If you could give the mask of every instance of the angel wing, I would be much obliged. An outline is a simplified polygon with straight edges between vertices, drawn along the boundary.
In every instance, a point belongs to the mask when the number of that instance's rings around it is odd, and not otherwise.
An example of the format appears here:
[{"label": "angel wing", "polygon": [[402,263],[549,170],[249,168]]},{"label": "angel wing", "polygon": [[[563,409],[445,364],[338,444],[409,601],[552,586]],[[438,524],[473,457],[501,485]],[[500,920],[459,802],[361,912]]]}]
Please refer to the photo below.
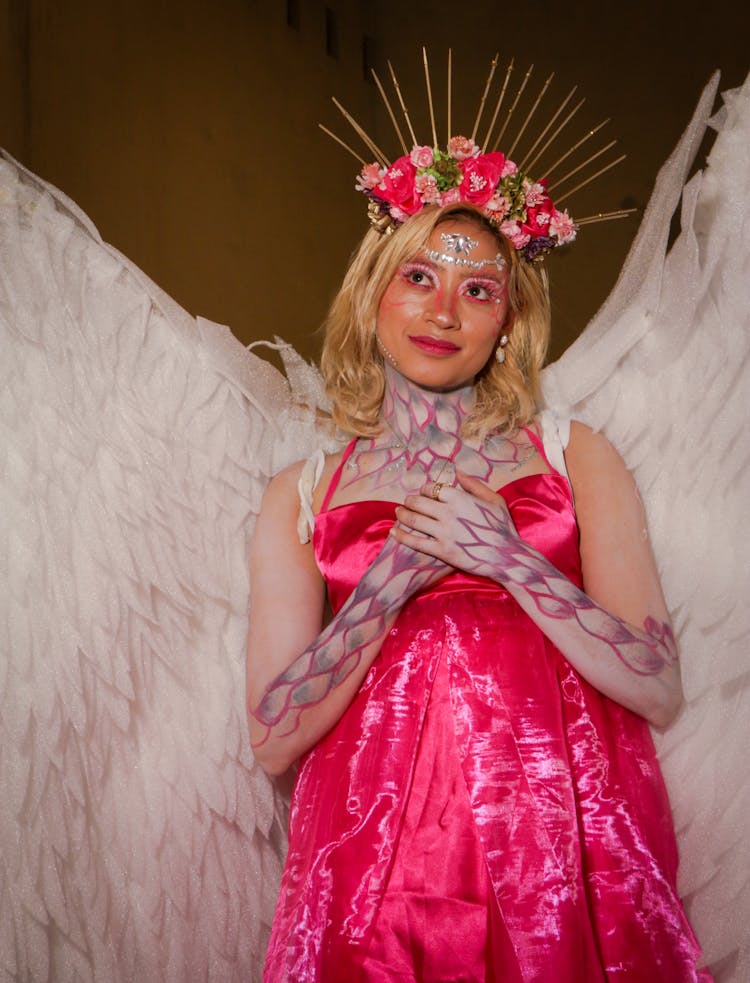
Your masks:
[{"label": "angel wing", "polygon": [[321,444],[313,407],[322,398],[302,360],[288,353],[288,370],[309,402],[301,408],[282,374],[244,349],[223,327],[189,316],[123,257],[103,243],[88,219],[65,197],[8,159],[0,162],[0,545],[0,592],[4,638],[0,678],[0,974],[2,980],[257,980],[260,974],[285,848],[287,799],[254,763],[246,736],[243,656],[248,588],[246,556],[249,537],[268,476]]},{"label": "angel wing", "polygon": [[[706,126],[718,85],[716,76],[704,91],[691,124],[657,179],[651,202],[615,290],[581,337],[544,375],[546,404],[558,415],[575,417],[606,433],[634,473],[648,513],[650,532],[679,639],[686,706],[674,726],[655,737],[672,804],[681,854],[680,888],[691,920],[718,983],[743,983],[750,978],[750,852],[747,847],[750,795],[747,749],[750,730],[750,545],[746,515],[750,491],[750,432],[745,421],[750,401],[750,217],[747,206],[750,199],[750,78],[742,89],[725,94],[725,107],[712,123],[720,130],[706,168],[682,187]],[[682,194],[681,233],[667,252],[670,219]]]}]

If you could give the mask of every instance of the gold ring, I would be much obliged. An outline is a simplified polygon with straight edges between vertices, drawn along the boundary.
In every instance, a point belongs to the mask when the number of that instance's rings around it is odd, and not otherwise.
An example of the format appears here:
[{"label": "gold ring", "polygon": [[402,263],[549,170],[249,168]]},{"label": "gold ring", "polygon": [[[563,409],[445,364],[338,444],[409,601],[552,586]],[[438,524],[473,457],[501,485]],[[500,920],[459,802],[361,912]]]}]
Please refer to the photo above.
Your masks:
[{"label": "gold ring", "polygon": [[433,487],[431,499],[440,501],[439,495],[441,491],[444,486],[444,483],[435,483]]}]

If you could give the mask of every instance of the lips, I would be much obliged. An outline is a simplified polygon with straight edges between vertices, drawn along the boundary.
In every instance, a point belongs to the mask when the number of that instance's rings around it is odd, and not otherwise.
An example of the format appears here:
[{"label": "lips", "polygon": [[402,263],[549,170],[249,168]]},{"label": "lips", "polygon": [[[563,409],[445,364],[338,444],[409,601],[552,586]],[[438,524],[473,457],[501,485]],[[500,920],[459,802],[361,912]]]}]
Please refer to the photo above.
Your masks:
[{"label": "lips", "polygon": [[439,355],[448,355],[460,351],[460,347],[449,341],[435,338],[431,336],[409,336],[410,342],[422,350],[429,353]]}]

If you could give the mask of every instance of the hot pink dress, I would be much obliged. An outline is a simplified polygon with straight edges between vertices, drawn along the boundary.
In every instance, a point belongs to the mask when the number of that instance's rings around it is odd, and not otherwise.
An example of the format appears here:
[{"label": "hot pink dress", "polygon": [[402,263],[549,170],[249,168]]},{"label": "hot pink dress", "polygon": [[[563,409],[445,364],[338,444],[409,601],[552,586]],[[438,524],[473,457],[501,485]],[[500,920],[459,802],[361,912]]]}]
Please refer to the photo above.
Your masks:
[{"label": "hot pink dress", "polygon": [[[605,980],[670,983],[711,979],[696,967],[700,954],[675,889],[677,858],[669,806],[646,722],[588,686],[504,589],[494,582],[456,572],[410,600],[404,607],[358,693],[336,726],[301,761],[292,804],[289,851],[265,969],[265,981],[501,981],[505,983],[588,983]],[[394,503],[371,501],[326,508],[341,471],[334,476],[315,526],[313,545],[336,612],[380,549],[394,518]],[[577,525],[566,478],[552,473],[518,478],[501,489],[520,535],[576,583],[581,583]]]}]

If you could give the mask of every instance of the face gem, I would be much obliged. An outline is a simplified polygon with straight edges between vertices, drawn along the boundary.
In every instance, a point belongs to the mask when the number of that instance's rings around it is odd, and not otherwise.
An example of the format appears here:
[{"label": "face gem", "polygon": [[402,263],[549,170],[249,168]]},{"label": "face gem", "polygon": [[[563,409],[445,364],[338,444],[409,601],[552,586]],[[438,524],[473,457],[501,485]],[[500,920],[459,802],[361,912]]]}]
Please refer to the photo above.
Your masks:
[{"label": "face gem", "polygon": [[440,238],[442,242],[446,243],[446,248],[447,252],[459,255],[463,254],[469,255],[471,251],[478,246],[478,241],[471,238],[468,235],[456,233],[441,233]]}]

